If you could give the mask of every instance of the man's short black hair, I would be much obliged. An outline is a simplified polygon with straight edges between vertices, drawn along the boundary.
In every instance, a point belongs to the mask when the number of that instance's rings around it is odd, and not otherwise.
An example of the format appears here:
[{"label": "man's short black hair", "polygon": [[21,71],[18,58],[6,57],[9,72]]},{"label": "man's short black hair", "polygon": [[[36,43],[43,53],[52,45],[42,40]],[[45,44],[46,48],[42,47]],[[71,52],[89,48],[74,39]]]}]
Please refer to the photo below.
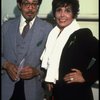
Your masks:
[{"label": "man's short black hair", "polygon": [[[23,0],[17,0],[17,3],[21,4]],[[38,0],[38,1],[39,6],[42,2],[42,0]]]}]

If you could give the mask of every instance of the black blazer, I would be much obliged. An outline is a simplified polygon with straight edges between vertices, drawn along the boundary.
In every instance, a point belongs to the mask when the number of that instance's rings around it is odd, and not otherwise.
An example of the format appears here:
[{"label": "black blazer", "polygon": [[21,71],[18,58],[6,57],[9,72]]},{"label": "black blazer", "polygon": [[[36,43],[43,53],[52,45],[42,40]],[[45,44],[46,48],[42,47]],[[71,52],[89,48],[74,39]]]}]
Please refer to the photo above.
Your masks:
[{"label": "black blazer", "polygon": [[[84,29],[80,29],[76,31],[69,37],[68,41],[65,46],[62,52],[60,63],[59,70],[59,80],[55,86],[55,90],[58,94],[58,100],[88,100],[93,100],[92,97],[91,85],[97,80],[99,79],[98,59],[99,57],[98,58],[99,53],[98,55],[99,50],[98,45],[98,40],[93,36],[91,31],[89,29],[85,28]],[[74,68],[78,69],[82,72],[84,79],[85,77],[86,82],[84,83],[76,83],[68,84],[63,81],[63,77],[66,76],[64,75],[70,72],[72,68]],[[89,64],[92,60],[93,64],[94,65],[89,66]],[[60,95],[62,95],[61,99],[60,99]]]}]

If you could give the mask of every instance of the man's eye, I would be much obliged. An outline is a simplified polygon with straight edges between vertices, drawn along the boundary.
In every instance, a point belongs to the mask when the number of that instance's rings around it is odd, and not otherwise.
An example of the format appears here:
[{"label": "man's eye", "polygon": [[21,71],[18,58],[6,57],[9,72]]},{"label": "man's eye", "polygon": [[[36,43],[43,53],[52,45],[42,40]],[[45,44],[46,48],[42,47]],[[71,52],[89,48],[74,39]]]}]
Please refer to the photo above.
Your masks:
[{"label": "man's eye", "polygon": [[25,4],[25,6],[30,4],[28,3],[23,3],[24,6]]}]

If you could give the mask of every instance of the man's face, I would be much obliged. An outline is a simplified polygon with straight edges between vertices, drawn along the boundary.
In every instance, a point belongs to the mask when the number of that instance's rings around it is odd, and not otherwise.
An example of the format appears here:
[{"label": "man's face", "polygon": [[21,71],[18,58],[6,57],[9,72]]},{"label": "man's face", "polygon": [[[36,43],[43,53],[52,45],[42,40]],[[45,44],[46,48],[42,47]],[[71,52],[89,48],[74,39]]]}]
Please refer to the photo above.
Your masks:
[{"label": "man's face", "polygon": [[37,15],[39,6],[38,4],[38,0],[22,0],[22,2],[20,6],[19,4],[20,11],[21,9],[22,14],[26,20],[31,20]]}]

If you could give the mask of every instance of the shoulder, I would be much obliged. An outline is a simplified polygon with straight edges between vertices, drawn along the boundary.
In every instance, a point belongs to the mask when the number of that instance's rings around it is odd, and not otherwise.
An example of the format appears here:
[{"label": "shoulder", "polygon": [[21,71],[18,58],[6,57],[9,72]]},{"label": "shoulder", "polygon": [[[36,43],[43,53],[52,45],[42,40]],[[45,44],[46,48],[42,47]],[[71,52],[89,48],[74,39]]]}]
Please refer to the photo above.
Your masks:
[{"label": "shoulder", "polygon": [[91,43],[95,42],[96,44],[98,42],[97,38],[94,36],[93,35],[92,31],[88,28],[82,28],[78,30],[73,33],[73,36],[76,36],[77,40],[81,42],[86,42],[87,44],[87,42]]},{"label": "shoulder", "polygon": [[83,36],[81,37],[88,36],[93,36],[93,35],[92,31],[88,28],[82,28],[76,31],[75,32],[76,35],[79,36]]},{"label": "shoulder", "polygon": [[8,20],[4,22],[2,26],[7,26],[5,27],[13,25],[19,22],[20,18],[19,17],[17,18],[8,19]]},{"label": "shoulder", "polygon": [[78,30],[73,33],[72,36],[76,36],[78,40],[82,40],[80,41],[84,40],[87,40],[95,38],[93,35],[92,31],[88,28],[82,28]]},{"label": "shoulder", "polygon": [[36,21],[38,24],[39,25],[46,28],[53,28],[52,24],[51,24],[48,22],[38,17],[37,16]]}]

